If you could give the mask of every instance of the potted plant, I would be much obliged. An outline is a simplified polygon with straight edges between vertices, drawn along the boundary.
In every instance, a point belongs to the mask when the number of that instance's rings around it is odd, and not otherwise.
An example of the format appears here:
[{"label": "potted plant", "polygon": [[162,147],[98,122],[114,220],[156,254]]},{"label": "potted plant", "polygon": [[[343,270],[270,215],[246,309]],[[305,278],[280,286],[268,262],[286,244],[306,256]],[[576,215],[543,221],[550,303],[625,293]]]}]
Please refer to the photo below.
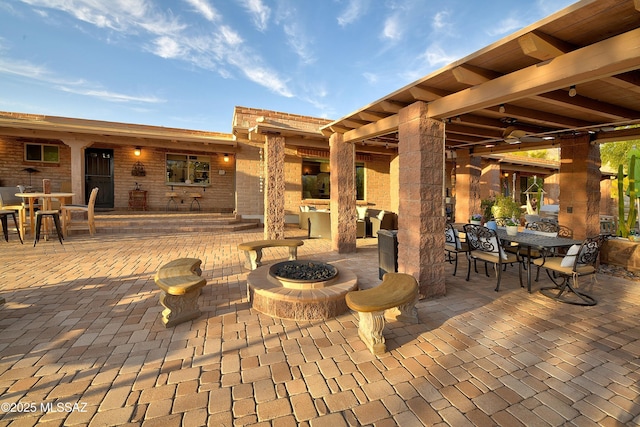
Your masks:
[{"label": "potted plant", "polygon": [[[619,165],[618,174],[618,187],[619,233],[622,238],[629,238],[632,231],[636,225],[637,219],[636,203],[638,196],[638,192],[635,185],[636,170],[635,166],[636,160],[636,156],[632,155],[629,162],[628,173],[628,183],[626,193],[624,189],[624,180],[623,165]],[[625,194],[629,196],[629,210],[625,219]],[[635,240],[635,235],[633,238],[628,240]]]},{"label": "potted plant", "polygon": [[513,218],[509,218],[505,220],[506,228],[505,226],[507,235],[513,236],[517,235],[518,231],[518,223]]},{"label": "potted plant", "polygon": [[470,223],[476,225],[481,225],[482,217],[482,215],[478,214],[472,214],[469,220]]},{"label": "potted plant", "polygon": [[495,203],[491,209],[493,214],[494,218],[499,219],[506,219],[510,218],[515,219],[519,219],[521,213],[521,209],[519,204],[510,197],[501,195],[497,195]]}]

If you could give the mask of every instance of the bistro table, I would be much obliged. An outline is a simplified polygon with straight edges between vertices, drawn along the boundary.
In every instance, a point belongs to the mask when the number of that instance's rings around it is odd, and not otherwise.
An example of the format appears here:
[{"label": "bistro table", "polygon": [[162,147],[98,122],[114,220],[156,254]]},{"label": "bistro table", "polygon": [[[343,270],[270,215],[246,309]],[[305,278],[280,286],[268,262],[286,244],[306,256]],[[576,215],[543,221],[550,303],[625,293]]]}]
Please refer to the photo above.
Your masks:
[{"label": "bistro table", "polygon": [[517,235],[512,236],[507,234],[505,229],[498,228],[497,233],[498,238],[505,242],[516,243],[523,247],[527,247],[527,289],[530,294],[531,292],[531,249],[537,249],[542,252],[546,250],[550,250],[559,248],[568,247],[576,244],[580,245],[583,241],[559,237],[554,237],[536,234],[532,232],[518,232]]},{"label": "bistro table", "polygon": [[[38,192],[32,193],[15,193],[16,196],[28,199],[29,208],[29,212],[30,228],[31,235],[34,235],[35,225],[34,202],[36,199],[43,198],[43,210],[49,210],[50,208],[52,198],[57,198],[59,201],[61,206],[65,206],[64,205],[65,198],[73,197],[75,193],[63,192],[50,193]],[[22,223],[20,226],[22,227]]]}]

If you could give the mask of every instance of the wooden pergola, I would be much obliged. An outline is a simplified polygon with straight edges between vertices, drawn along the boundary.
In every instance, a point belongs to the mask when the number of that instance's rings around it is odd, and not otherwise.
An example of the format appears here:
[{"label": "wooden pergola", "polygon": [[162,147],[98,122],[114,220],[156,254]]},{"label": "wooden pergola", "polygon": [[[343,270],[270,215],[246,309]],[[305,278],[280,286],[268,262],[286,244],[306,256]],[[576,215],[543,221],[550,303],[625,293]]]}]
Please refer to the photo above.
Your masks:
[{"label": "wooden pergola", "polygon": [[640,0],[583,0],[394,92],[322,128],[324,134],[343,133],[343,142],[398,144],[398,111],[417,101],[428,103],[429,117],[446,121],[446,147],[453,150],[470,149],[476,154],[547,148],[560,145],[560,136],[575,132],[590,132],[592,142],[606,142],[640,138],[640,129],[620,129],[640,122]]},{"label": "wooden pergola", "polygon": [[575,225],[574,237],[581,238],[599,232],[598,216],[600,169],[599,143],[640,138],[640,0],[583,0],[439,70],[323,127],[321,132],[330,137],[332,165],[332,187],[340,190],[332,194],[331,206],[334,231],[334,249],[347,251],[355,248],[353,232],[349,227],[354,198],[349,193],[350,156],[355,146],[376,144],[398,148],[398,157],[392,161],[392,193],[397,192],[399,259],[400,271],[416,275],[423,296],[443,295],[445,291],[440,247],[444,246],[443,167],[445,154],[456,159],[456,211],[463,217],[479,211],[480,155],[556,147],[561,147],[559,222]]}]

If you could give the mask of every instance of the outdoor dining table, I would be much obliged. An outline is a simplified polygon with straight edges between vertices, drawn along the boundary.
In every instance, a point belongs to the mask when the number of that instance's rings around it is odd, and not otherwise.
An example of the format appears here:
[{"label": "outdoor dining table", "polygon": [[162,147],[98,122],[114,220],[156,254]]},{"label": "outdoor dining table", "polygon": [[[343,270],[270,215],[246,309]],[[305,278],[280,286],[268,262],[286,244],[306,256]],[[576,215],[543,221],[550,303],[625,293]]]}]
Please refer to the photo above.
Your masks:
[{"label": "outdoor dining table", "polygon": [[35,200],[42,198],[43,200],[43,210],[49,210],[51,205],[51,199],[56,197],[59,201],[61,206],[65,206],[64,205],[65,198],[70,198],[74,196],[74,193],[64,192],[47,193],[41,192],[34,192],[32,193],[15,193],[16,196],[28,199],[29,209],[30,231],[31,235],[35,234],[34,233],[35,227],[35,217],[34,208]]},{"label": "outdoor dining table", "polygon": [[582,241],[559,237],[546,236],[529,232],[518,232],[517,235],[508,235],[505,229],[498,228],[496,232],[499,239],[504,242],[514,243],[527,248],[527,289],[530,294],[531,292],[531,249],[537,249],[542,253],[546,251],[550,251],[555,249],[567,247],[582,243]]}]

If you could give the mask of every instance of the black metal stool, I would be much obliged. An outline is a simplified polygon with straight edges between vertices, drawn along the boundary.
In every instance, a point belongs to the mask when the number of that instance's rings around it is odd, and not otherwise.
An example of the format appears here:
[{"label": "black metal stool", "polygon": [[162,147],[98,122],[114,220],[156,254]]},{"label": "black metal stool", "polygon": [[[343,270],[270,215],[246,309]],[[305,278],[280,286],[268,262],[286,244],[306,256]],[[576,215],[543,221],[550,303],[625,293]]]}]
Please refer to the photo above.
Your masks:
[{"label": "black metal stool", "polygon": [[[188,196],[192,198],[192,200],[190,206],[190,211],[194,211],[195,210],[200,211],[201,209],[199,199],[203,196],[199,193],[189,193]],[[197,206],[197,208],[195,207],[193,206]]]},{"label": "black metal stool", "polygon": [[20,230],[21,231],[15,216],[15,211],[11,210],[0,210],[0,220],[3,228],[4,238],[8,243],[8,216],[11,215],[13,219],[21,244],[23,244],[23,241]]},{"label": "black metal stool", "polygon": [[173,210],[178,211],[178,205],[175,199],[176,198],[177,198],[179,193],[171,191],[173,192],[169,192],[165,193],[165,196],[170,198],[169,199],[166,206],[166,211],[168,211]]},{"label": "black metal stool", "polygon": [[44,216],[48,216],[52,217],[54,222],[60,243],[62,244],[63,237],[59,213],[57,210],[42,210],[36,212],[36,223],[35,230],[36,232],[34,242],[34,248],[40,239],[41,228],[42,224],[42,220]]}]

